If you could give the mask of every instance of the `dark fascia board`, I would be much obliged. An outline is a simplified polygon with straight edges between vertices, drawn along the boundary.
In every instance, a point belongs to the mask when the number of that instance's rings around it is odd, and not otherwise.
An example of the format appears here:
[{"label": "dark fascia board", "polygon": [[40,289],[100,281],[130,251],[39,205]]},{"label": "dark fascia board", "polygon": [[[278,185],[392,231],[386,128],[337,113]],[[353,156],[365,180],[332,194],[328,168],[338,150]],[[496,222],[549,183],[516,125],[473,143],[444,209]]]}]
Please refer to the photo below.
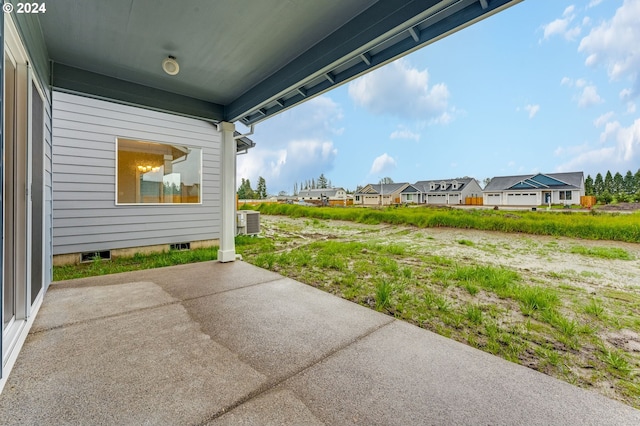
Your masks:
[{"label": "dark fascia board", "polygon": [[[491,0],[485,9],[480,2],[471,1],[465,2],[473,5],[435,25],[433,29],[424,31],[418,42],[392,47],[384,54],[380,54],[378,60],[374,57],[367,63],[362,62],[352,74],[339,82],[327,80],[323,86],[307,96],[298,96],[288,100],[286,104],[266,110],[262,107],[269,103],[277,102],[280,97],[302,87],[308,82],[310,77],[322,74],[330,74],[333,69],[360,54],[367,56],[367,47],[376,40],[380,42],[402,32],[399,28],[409,25],[404,31],[408,30],[416,19],[440,3],[447,3],[440,0],[417,0],[400,2],[396,0],[380,0],[372,6],[298,57],[226,106],[224,118],[228,121],[244,120],[245,124],[256,123],[312,97],[316,96],[433,42],[441,37],[465,27],[510,6],[518,3],[523,0]],[[257,108],[261,108],[261,114],[254,114]]]},{"label": "dark fascia board", "polygon": [[52,63],[51,80],[52,87],[58,91],[82,95],[155,110],[216,122],[223,121],[224,117],[223,113],[224,107],[221,105],[177,94],[99,74],[58,63]]}]

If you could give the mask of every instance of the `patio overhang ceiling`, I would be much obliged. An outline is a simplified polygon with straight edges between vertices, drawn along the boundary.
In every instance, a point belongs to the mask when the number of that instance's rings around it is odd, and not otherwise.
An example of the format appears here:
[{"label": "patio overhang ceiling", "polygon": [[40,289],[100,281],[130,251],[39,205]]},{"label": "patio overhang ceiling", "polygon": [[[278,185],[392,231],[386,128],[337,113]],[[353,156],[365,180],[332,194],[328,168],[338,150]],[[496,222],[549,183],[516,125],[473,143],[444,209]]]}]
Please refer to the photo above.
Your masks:
[{"label": "patio overhang ceiling", "polygon": [[[314,97],[521,1],[517,0],[321,0],[190,0],[186,2],[162,0],[57,0],[37,17],[51,62],[51,82],[55,89],[216,121],[240,122],[250,125]],[[173,77],[165,73],[160,65],[167,56],[176,57],[181,71]]]}]

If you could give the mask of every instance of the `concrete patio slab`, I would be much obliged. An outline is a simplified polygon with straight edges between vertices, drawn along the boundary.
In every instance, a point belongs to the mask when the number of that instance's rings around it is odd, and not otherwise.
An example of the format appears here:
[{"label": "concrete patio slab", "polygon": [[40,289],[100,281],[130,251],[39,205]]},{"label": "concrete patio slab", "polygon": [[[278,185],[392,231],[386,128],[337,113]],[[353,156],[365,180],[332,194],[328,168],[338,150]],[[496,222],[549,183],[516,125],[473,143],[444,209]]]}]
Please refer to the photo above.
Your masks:
[{"label": "concrete patio slab", "polygon": [[5,425],[46,424],[166,425],[373,424],[551,424],[574,425],[597,424],[640,425],[640,411],[394,319],[297,282],[239,261],[231,264],[205,263],[64,282],[52,286],[0,398],[0,424]]},{"label": "concrete patio slab", "polygon": [[178,301],[152,282],[133,282],[135,283],[119,284],[84,288],[80,295],[77,289],[57,288],[47,295],[47,303],[42,306],[38,315],[39,320],[32,328],[32,332],[44,331],[42,327],[54,328],[70,324],[99,318],[170,303]]},{"label": "concrete patio slab", "polygon": [[400,321],[395,321],[286,382],[282,387],[294,392],[317,417],[327,424],[398,425],[603,425],[640,425],[640,411],[591,392],[575,387],[545,375]]},{"label": "concrete patio slab", "polygon": [[272,426],[291,425],[319,426],[325,424],[312,414],[310,410],[290,391],[286,390],[275,390],[263,394],[256,398],[249,401],[230,412],[206,424],[209,425],[223,426],[250,425]]},{"label": "concrete patio slab", "polygon": [[183,305],[195,320],[202,324],[203,331],[234,352],[255,369],[275,380],[285,378],[311,365],[329,354],[392,321],[394,319],[289,279],[282,279],[257,286],[249,287],[188,301]]},{"label": "concrete patio slab", "polygon": [[57,282],[52,286],[52,290],[64,288],[92,287],[137,282],[152,282],[160,286],[171,296],[177,299],[185,300],[204,296],[274,280],[281,279],[281,275],[259,268],[244,262],[222,263],[215,261],[152,269],[80,279]]},{"label": "concrete patio slab", "polygon": [[241,361],[237,356],[202,333],[199,327],[178,303],[153,309],[140,310],[117,317],[98,319],[51,330],[30,334],[7,385],[0,396],[0,417],[2,424],[196,424],[204,422],[212,413],[228,407],[265,383],[265,377]]}]

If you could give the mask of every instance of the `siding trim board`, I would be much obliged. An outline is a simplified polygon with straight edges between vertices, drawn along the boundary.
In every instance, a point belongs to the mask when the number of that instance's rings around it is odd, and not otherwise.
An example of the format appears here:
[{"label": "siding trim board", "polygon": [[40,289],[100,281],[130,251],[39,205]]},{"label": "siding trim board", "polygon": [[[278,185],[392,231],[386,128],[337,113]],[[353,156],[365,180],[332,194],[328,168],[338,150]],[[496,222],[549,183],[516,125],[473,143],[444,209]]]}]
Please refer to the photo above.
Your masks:
[{"label": "siding trim board", "polygon": [[[53,254],[57,255],[204,240],[219,240],[221,236],[221,192],[220,155],[221,135],[214,124],[205,121],[54,91],[53,114],[55,118],[53,129]],[[122,138],[188,146],[201,149],[200,204],[117,204],[117,138]]]}]

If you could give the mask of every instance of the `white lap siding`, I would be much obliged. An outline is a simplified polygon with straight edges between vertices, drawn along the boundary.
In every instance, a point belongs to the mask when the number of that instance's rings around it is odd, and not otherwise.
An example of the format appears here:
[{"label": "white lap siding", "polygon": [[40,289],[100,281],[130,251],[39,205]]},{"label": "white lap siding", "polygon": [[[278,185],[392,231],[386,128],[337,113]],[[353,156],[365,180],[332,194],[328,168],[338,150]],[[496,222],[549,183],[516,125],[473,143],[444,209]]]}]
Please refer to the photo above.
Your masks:
[{"label": "white lap siding", "polygon": [[[53,92],[53,254],[77,253],[154,245],[219,239],[221,226],[220,181],[220,134],[213,123],[64,93]],[[116,141],[117,137],[198,147],[202,148],[202,205],[116,205]]]}]

